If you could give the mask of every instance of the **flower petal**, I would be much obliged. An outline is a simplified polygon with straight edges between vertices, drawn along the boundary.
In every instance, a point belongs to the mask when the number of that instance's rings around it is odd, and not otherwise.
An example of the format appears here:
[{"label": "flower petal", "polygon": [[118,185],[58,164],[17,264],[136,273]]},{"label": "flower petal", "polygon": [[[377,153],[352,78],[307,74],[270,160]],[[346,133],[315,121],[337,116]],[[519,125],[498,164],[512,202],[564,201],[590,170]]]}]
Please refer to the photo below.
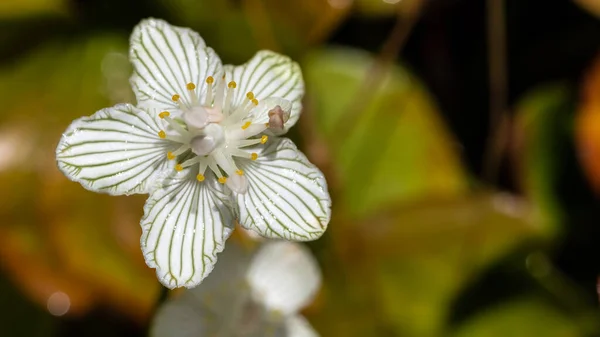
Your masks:
[{"label": "flower petal", "polygon": [[74,121],[64,133],[56,149],[56,154],[58,166],[65,175],[72,180],[78,182],[87,189],[98,192],[104,192],[115,195],[123,194],[146,193],[153,187],[153,182],[170,170],[172,164],[166,158],[166,152],[172,149],[173,145],[169,142],[158,138],[160,127],[159,120],[149,114],[128,104],[119,105],[101,110],[89,117],[83,117]]},{"label": "flower petal", "polygon": [[319,335],[313,328],[310,324],[303,316],[299,315],[295,315],[288,318],[285,323],[285,328],[286,332],[285,337],[318,337]]},{"label": "flower petal", "polygon": [[217,259],[217,254],[223,250],[225,240],[229,237],[234,227],[234,213],[227,195],[223,194],[223,186],[215,182],[216,178],[211,175],[207,176],[204,182],[197,182],[194,172],[190,169],[177,173],[173,177],[165,179],[162,187],[153,192],[146,203],[141,224],[143,231],[141,243],[143,253],[148,267],[155,268],[160,281],[168,288],[185,287],[191,288],[199,284],[212,270]]},{"label": "flower petal", "polygon": [[222,253],[219,254],[219,262],[209,276],[205,278],[199,286],[187,292],[186,296],[193,297],[195,302],[200,304],[218,316],[229,316],[243,298],[249,298],[249,293],[245,277],[254,251],[234,241],[229,243]]},{"label": "flower petal", "polygon": [[277,138],[268,141],[267,146],[258,151],[258,160],[240,160],[238,166],[244,171],[248,181],[248,189],[246,193],[236,195],[238,205],[240,213],[240,224],[246,228],[251,229],[266,237],[300,241],[308,241],[316,239],[321,236],[326,229],[331,215],[331,200],[327,190],[327,184],[321,171],[309,162],[305,156],[298,150],[291,140],[284,138]]},{"label": "flower petal", "polygon": [[184,294],[180,297],[169,301],[160,307],[152,322],[150,336],[155,337],[173,337],[171,336],[186,337],[210,336],[218,330],[213,321],[215,318],[210,312],[204,309]]},{"label": "flower petal", "polygon": [[247,277],[254,300],[266,306],[269,310],[279,312],[286,316],[297,312],[311,302],[321,283],[321,277],[317,262],[306,247],[297,243],[283,241],[269,242],[262,246],[253,259],[248,272]]},{"label": "flower petal", "polygon": [[[302,98],[304,94],[304,83],[299,65],[286,56],[270,51],[259,51],[256,55],[245,64],[240,66],[225,66],[226,77],[236,81],[239,89],[235,90],[232,102],[233,106],[237,106],[242,105],[245,101],[247,93],[251,91],[259,102],[268,98],[273,97],[281,98],[290,101],[292,105],[290,119],[284,124],[284,130],[280,134],[284,133],[295,124],[299,117],[302,107]],[[258,109],[260,106],[253,110],[254,118],[258,120],[264,120],[268,121],[268,113],[269,109]]]},{"label": "flower petal", "polygon": [[206,80],[207,76],[219,76],[223,71],[221,62],[218,56],[211,48],[207,47],[200,35],[190,29],[173,26],[162,20],[154,19],[148,19],[143,21],[135,27],[130,40],[130,58],[134,67],[134,73],[130,81],[135,92],[139,107],[160,110],[174,110],[180,107],[172,100],[172,96],[176,94],[180,95],[180,102],[184,104],[190,104],[190,96],[186,87],[187,82],[196,84],[195,95],[200,98],[205,96],[207,87]]}]

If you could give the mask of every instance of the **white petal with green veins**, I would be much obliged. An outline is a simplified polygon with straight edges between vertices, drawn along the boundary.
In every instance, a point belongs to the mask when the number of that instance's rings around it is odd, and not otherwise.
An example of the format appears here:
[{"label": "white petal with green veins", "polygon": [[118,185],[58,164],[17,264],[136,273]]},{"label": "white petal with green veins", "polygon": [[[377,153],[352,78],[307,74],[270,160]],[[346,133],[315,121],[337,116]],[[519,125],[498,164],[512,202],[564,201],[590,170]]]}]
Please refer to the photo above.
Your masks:
[{"label": "white petal with green veins", "polygon": [[300,244],[286,241],[278,241],[264,244],[253,259],[247,274],[247,278],[255,301],[262,304],[270,311],[279,312],[285,316],[297,313],[312,300],[321,284],[321,277],[317,262],[306,247]]},{"label": "white petal with green veins", "polygon": [[[295,124],[299,117],[302,106],[302,98],[304,94],[304,83],[299,65],[288,57],[271,51],[259,51],[255,56],[244,65],[236,66],[226,66],[225,69],[227,78],[236,82],[239,89],[235,93],[232,102],[234,106],[239,106],[243,104],[248,92],[253,92],[254,96],[260,102],[268,98],[273,97],[281,98],[291,102],[292,106],[290,118],[285,124],[284,133]],[[267,114],[269,110],[255,110],[254,115],[255,120],[269,120],[262,114]]]},{"label": "white petal with green veins", "polygon": [[163,181],[163,186],[152,192],[144,208],[144,215],[141,222],[143,232],[141,240],[142,251],[149,267],[154,268],[160,281],[168,288],[196,286],[211,272],[217,259],[217,254],[223,250],[224,244],[234,227],[234,213],[227,196],[223,191],[223,185],[217,183],[215,178],[211,173],[202,183],[197,180],[192,170],[184,170]]},{"label": "white petal with green veins", "polygon": [[173,146],[170,142],[160,139],[158,135],[160,125],[157,119],[146,112],[127,104],[121,104],[114,107],[101,110],[89,117],[84,117],[74,121],[64,133],[56,150],[56,154],[58,166],[64,174],[72,180],[80,183],[89,190],[117,195],[123,194],[146,193],[153,187],[153,183],[166,172],[170,171],[173,163],[167,161],[166,154]]},{"label": "white petal with green veins", "polygon": [[272,137],[267,141],[266,146],[257,147],[257,160],[240,160],[238,165],[243,171],[248,180],[248,189],[246,193],[236,195],[238,205],[240,213],[240,224],[246,228],[251,229],[266,237],[298,241],[308,241],[318,239],[325,231],[331,215],[331,201],[327,188],[327,184],[321,171],[308,161],[306,157],[298,150],[292,141],[286,138],[278,138]]},{"label": "white petal with green veins", "polygon": [[[181,96],[180,103],[185,104],[191,103],[190,93],[199,98],[205,97],[207,85],[206,80],[208,76],[216,77],[221,75],[223,71],[221,62],[218,56],[211,48],[207,47],[200,35],[190,29],[172,26],[164,21],[155,19],[146,19],[136,26],[130,40],[130,58],[134,67],[134,73],[130,81],[135,92],[139,107],[160,110],[170,110],[179,109],[178,105],[171,98],[176,94]],[[196,87],[195,92],[189,93],[186,87],[187,83],[193,83]]]}]

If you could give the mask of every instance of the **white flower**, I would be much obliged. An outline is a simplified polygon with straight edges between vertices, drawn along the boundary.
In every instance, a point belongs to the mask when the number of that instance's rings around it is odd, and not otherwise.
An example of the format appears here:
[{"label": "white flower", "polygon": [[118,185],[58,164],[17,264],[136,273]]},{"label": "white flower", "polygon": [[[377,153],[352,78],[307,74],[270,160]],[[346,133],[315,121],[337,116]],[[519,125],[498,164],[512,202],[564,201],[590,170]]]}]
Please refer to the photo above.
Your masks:
[{"label": "white flower", "polygon": [[239,66],[223,66],[215,52],[207,46],[199,35],[191,30],[172,26],[161,20],[149,19],[141,22],[132,33],[130,57],[135,69],[131,81],[139,105],[120,104],[74,121],[63,135],[56,152],[58,165],[65,175],[90,190],[112,194],[150,193],[141,223],[143,230],[141,245],[147,264],[156,269],[159,278],[166,287],[193,287],[210,273],[224,244],[234,227],[235,221],[265,237],[302,241],[313,240],[321,236],[329,222],[331,202],[323,174],[300,153],[290,139],[277,137],[287,131],[299,118],[304,86],[299,66],[287,57],[268,51],[260,51],[246,64]]},{"label": "white flower", "polygon": [[221,262],[203,284],[168,302],[160,308],[152,324],[151,336],[156,337],[176,336],[180,337],[205,336],[236,337],[242,336],[271,337],[310,337],[318,335],[304,318],[297,312],[311,302],[321,283],[321,276],[316,262],[306,247],[296,243],[280,241],[266,243],[253,255],[237,245],[230,245],[221,255]]}]

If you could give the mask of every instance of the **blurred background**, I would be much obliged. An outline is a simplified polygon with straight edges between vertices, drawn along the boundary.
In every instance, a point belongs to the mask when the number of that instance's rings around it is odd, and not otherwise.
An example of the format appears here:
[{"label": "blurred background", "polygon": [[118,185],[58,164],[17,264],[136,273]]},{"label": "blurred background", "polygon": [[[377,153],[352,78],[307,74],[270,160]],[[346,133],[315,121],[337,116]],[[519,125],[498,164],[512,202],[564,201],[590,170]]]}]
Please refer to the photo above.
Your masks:
[{"label": "blurred background", "polygon": [[290,135],[311,160],[326,173],[333,200],[333,217],[326,235],[309,245],[323,271],[323,286],[313,304],[302,312],[322,336],[600,336],[597,284],[600,263],[600,0],[259,0],[1,0],[0,5],[0,255],[0,323],[2,336],[145,336],[162,291],[152,271],[145,266],[139,246],[140,226],[144,196],[114,197],[92,193],[67,180],[55,167],[54,150],[61,134],[72,120],[118,102],[134,102],[129,86],[128,36],[140,19],[152,16],[198,31],[226,63],[241,64],[261,48],[288,54],[302,65],[307,91],[303,116]]}]

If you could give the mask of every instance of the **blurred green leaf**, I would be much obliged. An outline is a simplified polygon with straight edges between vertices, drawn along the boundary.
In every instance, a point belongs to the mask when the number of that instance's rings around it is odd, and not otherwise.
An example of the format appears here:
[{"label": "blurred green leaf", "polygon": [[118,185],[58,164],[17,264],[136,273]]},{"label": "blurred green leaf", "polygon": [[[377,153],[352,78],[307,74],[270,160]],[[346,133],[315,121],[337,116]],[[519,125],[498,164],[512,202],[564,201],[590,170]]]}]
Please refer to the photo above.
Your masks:
[{"label": "blurred green leaf", "polygon": [[[393,66],[379,79],[376,87],[362,88],[362,84],[367,76],[372,76],[370,67],[375,60],[368,54],[349,49],[331,49],[311,53],[304,63],[304,70],[309,96],[308,112],[313,115],[317,129],[331,149],[335,178],[343,192],[336,196],[338,205],[342,202],[345,209],[352,216],[368,214],[372,211],[401,202],[409,202],[427,197],[455,196],[464,194],[468,190],[467,173],[463,170],[458,153],[458,145],[448,132],[439,116],[437,107],[423,85],[405,69],[399,66]],[[364,109],[353,110],[364,103]]]},{"label": "blurred green leaf", "polygon": [[36,50],[10,67],[0,68],[0,100],[5,103],[0,115],[4,131],[0,136],[0,148],[2,155],[0,162],[0,181],[3,187],[16,193],[0,195],[0,212],[6,220],[0,227],[0,252],[11,276],[25,293],[42,305],[53,292],[61,291],[71,298],[71,312],[76,313],[84,311],[96,302],[109,305],[142,321],[150,312],[158,286],[154,272],[146,267],[139,248],[139,219],[142,213],[143,197],[115,198],[90,192],[65,178],[56,167],[54,152],[60,136],[73,119],[89,115],[100,109],[132,98],[128,80],[130,71],[126,56],[127,39],[119,36],[98,36],[83,40],[53,42]]},{"label": "blurred green leaf", "polygon": [[[324,312],[338,312],[343,317],[355,317],[364,308],[375,315],[367,315],[372,321],[362,325],[394,331],[396,335],[422,337],[443,335],[446,328],[446,320],[457,293],[486,267],[530,239],[539,236],[541,228],[530,221],[530,209],[522,200],[506,194],[494,193],[481,193],[466,197],[446,199],[432,199],[404,206],[398,206],[371,218],[352,230],[345,227],[346,235],[336,240],[342,267],[342,276],[328,280],[329,300]],[[322,323],[317,315],[315,324],[329,335],[342,328],[344,323],[330,323],[338,320],[329,318]],[[348,294],[353,294],[353,306],[339,305],[348,301]],[[372,330],[364,336],[378,336],[383,333]],[[350,332],[347,336],[362,336]]]},{"label": "blurred green leaf", "polygon": [[[377,17],[382,16],[394,16],[398,14],[404,15],[410,13],[420,6],[423,0],[354,0],[353,2],[355,11],[360,14],[366,16],[373,16]],[[348,0],[338,0],[341,1],[350,1]]]},{"label": "blurred green leaf", "polygon": [[452,336],[455,337],[503,337],[507,336],[516,337],[529,337],[533,336],[556,337],[566,337],[587,336],[577,322],[571,319],[550,305],[538,299],[533,298],[529,298],[502,304],[490,310],[482,312],[459,328]]},{"label": "blurred green leaf", "polygon": [[560,84],[553,84],[538,88],[527,94],[517,103],[515,125],[515,142],[513,148],[513,153],[517,162],[519,178],[524,191],[536,207],[536,215],[543,225],[548,227],[545,233],[551,236],[557,231],[563,215],[559,201],[556,196],[556,185],[561,174],[560,165],[565,142],[569,137],[568,126],[571,122],[572,112],[574,108],[571,102],[571,96],[568,88]]},{"label": "blurred green leaf", "polygon": [[287,54],[295,58],[306,50],[307,46],[316,44],[324,40],[346,14],[348,8],[338,8],[330,5],[327,0],[282,1],[276,0],[212,1],[208,0],[162,0],[164,7],[176,19],[172,23],[189,27],[199,32],[206,41],[208,45],[215,49],[225,63],[245,63],[258,49],[269,49]]},{"label": "blurred green leaf", "polygon": [[0,3],[0,19],[9,19],[37,15],[63,15],[67,13],[69,3],[68,0],[2,0]]}]

